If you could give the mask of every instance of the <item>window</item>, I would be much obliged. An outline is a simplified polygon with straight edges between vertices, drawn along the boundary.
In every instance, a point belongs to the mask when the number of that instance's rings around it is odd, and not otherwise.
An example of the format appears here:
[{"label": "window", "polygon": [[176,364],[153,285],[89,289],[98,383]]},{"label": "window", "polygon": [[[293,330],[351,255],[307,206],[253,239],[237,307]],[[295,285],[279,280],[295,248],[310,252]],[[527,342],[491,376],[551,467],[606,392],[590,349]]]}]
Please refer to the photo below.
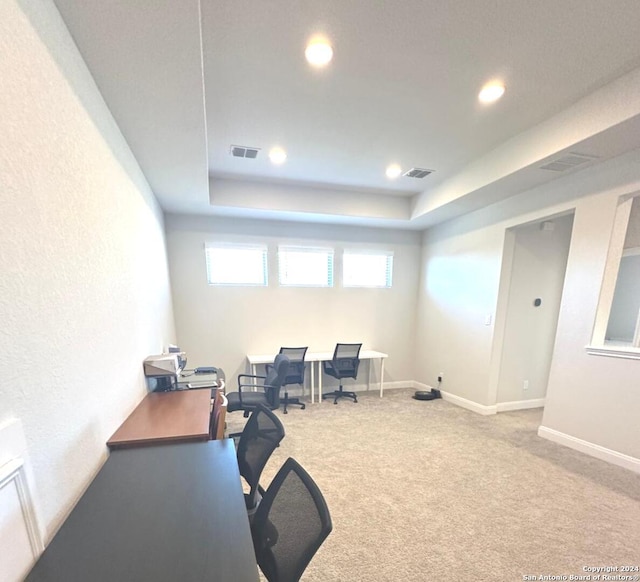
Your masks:
[{"label": "window", "polygon": [[607,262],[600,294],[600,298],[591,345],[586,347],[589,354],[640,359],[640,196],[636,192],[635,196],[624,196],[620,198],[611,237]]},{"label": "window", "polygon": [[207,276],[209,285],[267,286],[267,246],[262,246],[223,244],[207,244],[205,248]]},{"label": "window", "polygon": [[281,246],[278,250],[279,274],[279,281],[281,286],[300,286],[333,287],[333,249],[305,247],[285,247]]},{"label": "window", "polygon": [[375,287],[390,288],[392,285],[393,253],[389,252],[385,253],[380,253],[357,251],[351,251],[345,250],[343,257],[343,285],[346,287]]},{"label": "window", "polygon": [[640,348],[640,196],[636,196],[631,201],[626,231],[617,276],[605,337],[605,344]]},{"label": "window", "polygon": [[640,349],[640,247],[626,248],[620,261],[618,275],[605,337],[605,344],[634,347]]}]

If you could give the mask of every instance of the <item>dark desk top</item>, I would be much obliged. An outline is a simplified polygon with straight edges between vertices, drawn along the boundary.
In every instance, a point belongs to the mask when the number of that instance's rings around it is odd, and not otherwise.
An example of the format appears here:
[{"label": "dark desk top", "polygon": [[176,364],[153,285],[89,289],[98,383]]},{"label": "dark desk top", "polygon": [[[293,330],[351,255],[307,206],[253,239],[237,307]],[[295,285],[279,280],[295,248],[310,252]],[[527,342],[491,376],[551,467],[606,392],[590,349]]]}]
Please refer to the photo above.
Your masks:
[{"label": "dark desk top", "polygon": [[146,396],[112,436],[107,443],[110,449],[180,441],[207,441],[209,436],[211,390],[200,390],[194,391],[186,390],[170,392],[151,393]]},{"label": "dark desk top", "polygon": [[114,451],[25,580],[34,582],[257,582],[258,575],[233,441],[225,439],[203,443],[174,444]]}]

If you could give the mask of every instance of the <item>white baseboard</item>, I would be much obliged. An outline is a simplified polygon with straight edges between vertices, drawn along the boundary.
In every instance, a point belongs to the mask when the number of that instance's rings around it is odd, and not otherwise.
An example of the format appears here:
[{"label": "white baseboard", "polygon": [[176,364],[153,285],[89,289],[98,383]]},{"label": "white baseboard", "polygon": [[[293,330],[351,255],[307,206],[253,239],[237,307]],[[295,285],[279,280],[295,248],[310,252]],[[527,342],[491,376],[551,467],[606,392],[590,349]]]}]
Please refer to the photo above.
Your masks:
[{"label": "white baseboard", "polygon": [[501,412],[519,410],[527,409],[540,408],[545,406],[545,398],[538,398],[540,399],[535,399],[497,403],[497,412]]},{"label": "white baseboard", "polygon": [[634,472],[640,474],[640,459],[626,455],[604,447],[540,425],[538,432],[538,436],[565,446],[599,459],[625,468]]},{"label": "white baseboard", "polygon": [[0,541],[0,553],[8,558],[0,563],[0,578],[7,580],[23,580],[44,549],[42,533],[38,524],[33,474],[28,462],[27,446],[21,422],[16,419],[10,419],[0,425],[0,488],[3,492],[0,513],[0,529],[7,533]]},{"label": "white baseboard", "polygon": [[[442,397],[443,399],[461,407],[483,415],[491,415],[496,414],[497,410],[496,404],[489,406],[480,404],[445,391],[441,390]],[[431,390],[433,387],[414,381],[414,387],[419,390]]]},{"label": "white baseboard", "polygon": [[[413,388],[414,381],[410,380],[403,381],[385,382],[383,387],[385,392],[390,389]],[[379,390],[379,384],[372,384],[371,390],[375,389]]]},{"label": "white baseboard", "polygon": [[[379,393],[379,381],[373,381],[369,388],[368,384],[343,384],[344,390],[358,392],[372,392]],[[385,392],[390,389],[413,388],[415,383],[412,379],[403,381],[384,382],[383,388]],[[292,397],[302,397],[302,388],[298,385],[289,385],[281,390],[281,399],[285,391]],[[332,384],[328,386],[323,384],[323,393],[337,389],[337,385]],[[304,391],[304,397],[310,397],[310,393],[309,386],[305,386]]]}]

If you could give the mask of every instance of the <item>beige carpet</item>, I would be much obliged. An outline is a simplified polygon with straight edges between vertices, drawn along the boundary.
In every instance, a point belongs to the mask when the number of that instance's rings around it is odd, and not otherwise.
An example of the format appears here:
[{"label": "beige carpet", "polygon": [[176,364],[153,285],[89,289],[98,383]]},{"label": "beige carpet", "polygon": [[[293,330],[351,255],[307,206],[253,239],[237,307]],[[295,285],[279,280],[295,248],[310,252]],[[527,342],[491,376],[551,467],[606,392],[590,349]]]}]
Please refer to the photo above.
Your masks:
[{"label": "beige carpet", "polygon": [[[330,402],[291,409],[287,416],[278,411],[288,433],[264,471],[262,483],[266,486],[288,455],[297,459],[311,474],[325,495],[335,528],[306,571],[302,579],[309,582],[404,581],[518,581],[530,576],[584,575],[583,567],[640,565],[640,476],[539,438],[536,433],[542,416],[542,410],[519,411],[484,417],[442,401],[420,402],[411,399],[412,390],[388,390],[382,400],[373,393],[362,394],[357,405],[345,399],[335,406]],[[245,421],[239,412],[227,416],[230,432],[240,429]]]}]

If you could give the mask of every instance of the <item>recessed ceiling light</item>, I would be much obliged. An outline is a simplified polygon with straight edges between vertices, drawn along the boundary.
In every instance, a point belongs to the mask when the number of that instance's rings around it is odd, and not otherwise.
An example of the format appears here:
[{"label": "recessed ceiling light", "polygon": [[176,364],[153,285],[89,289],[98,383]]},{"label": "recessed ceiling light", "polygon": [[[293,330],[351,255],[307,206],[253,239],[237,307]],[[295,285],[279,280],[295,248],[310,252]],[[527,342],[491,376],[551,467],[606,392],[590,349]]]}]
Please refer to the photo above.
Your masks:
[{"label": "recessed ceiling light", "polygon": [[386,176],[391,179],[395,179],[396,178],[400,175],[402,171],[401,167],[397,164],[392,164],[387,167],[386,172]]},{"label": "recessed ceiling light", "polygon": [[494,81],[484,85],[480,92],[478,96],[479,101],[483,103],[492,103],[496,101],[502,97],[505,91],[505,87],[503,83]]},{"label": "recessed ceiling light", "polygon": [[312,66],[320,68],[325,66],[332,60],[333,54],[333,50],[330,44],[325,38],[316,36],[309,41],[305,51],[305,56],[307,60]]},{"label": "recessed ceiling light", "polygon": [[287,157],[286,151],[279,147],[275,147],[270,150],[269,155],[271,162],[278,165],[284,163]]}]

